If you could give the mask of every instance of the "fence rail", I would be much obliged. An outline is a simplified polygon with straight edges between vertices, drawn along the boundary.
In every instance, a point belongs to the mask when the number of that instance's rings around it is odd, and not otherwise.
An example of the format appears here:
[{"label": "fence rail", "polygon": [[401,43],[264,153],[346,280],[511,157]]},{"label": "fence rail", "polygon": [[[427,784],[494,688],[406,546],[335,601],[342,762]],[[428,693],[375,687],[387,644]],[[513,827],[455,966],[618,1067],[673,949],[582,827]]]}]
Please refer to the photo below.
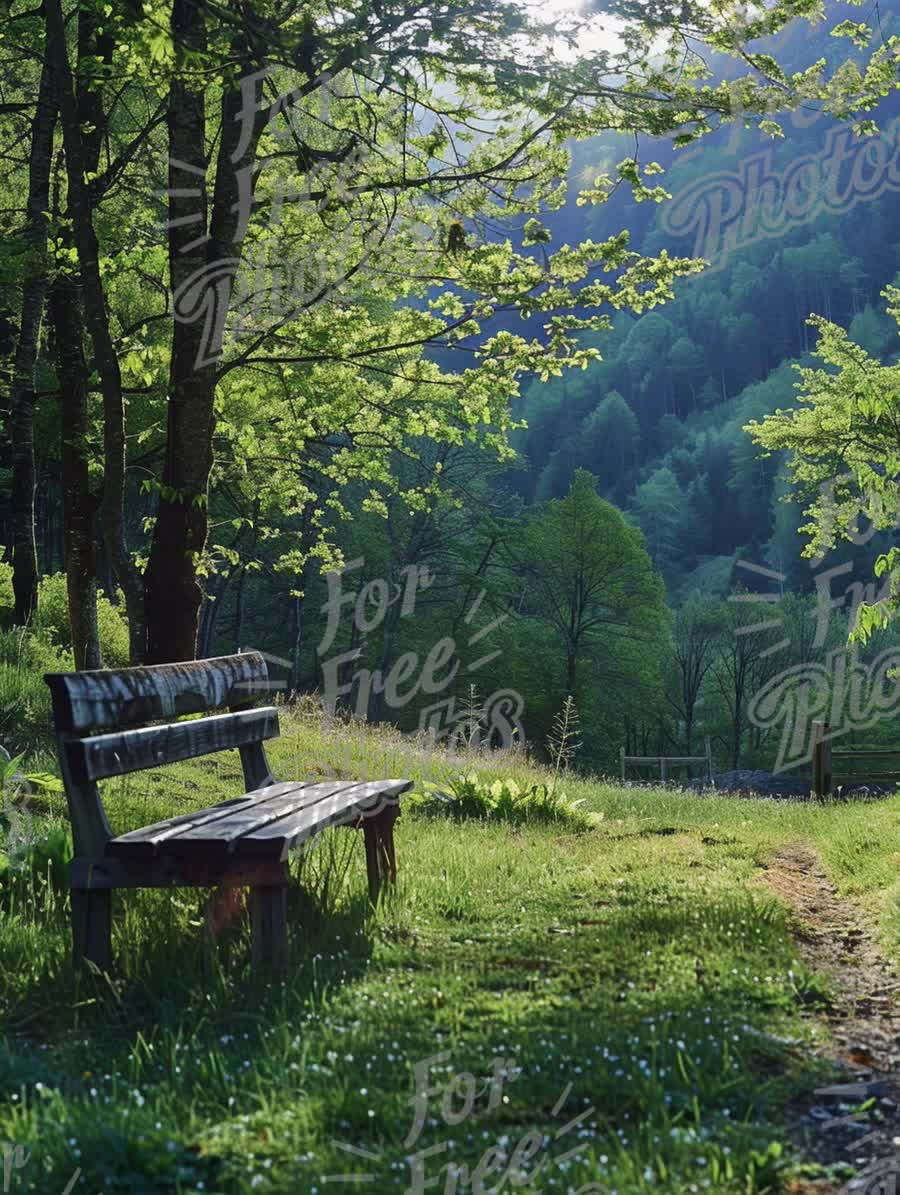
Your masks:
[{"label": "fence rail", "polygon": [[626,755],[624,747],[620,749],[621,779],[626,782],[626,770],[628,766],[653,767],[658,767],[662,784],[667,781],[669,767],[689,767],[697,765],[703,765],[706,779],[711,785],[713,777],[713,768],[710,738],[706,737],[704,741],[704,754],[700,756],[632,756]]},{"label": "fence rail", "polygon": [[[859,784],[900,781],[900,746],[874,749],[833,749],[830,724],[817,720],[813,725],[814,736],[813,757],[814,789],[817,798],[822,799],[830,795],[835,787],[852,781]],[[897,759],[897,770],[878,772],[854,772],[842,767],[835,773],[835,762],[845,764],[849,761],[885,758]]]}]

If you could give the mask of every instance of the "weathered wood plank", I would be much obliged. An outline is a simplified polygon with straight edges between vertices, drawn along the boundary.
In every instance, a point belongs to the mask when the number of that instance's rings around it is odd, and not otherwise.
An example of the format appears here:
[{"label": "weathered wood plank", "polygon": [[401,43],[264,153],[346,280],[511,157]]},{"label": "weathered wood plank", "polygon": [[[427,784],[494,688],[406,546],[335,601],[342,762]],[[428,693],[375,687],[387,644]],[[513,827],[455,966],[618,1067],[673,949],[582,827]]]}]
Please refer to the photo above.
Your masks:
[{"label": "weathered wood plank", "polygon": [[377,823],[395,807],[400,795],[413,785],[408,781],[386,781],[354,786],[356,791],[346,791],[329,797],[266,826],[247,832],[235,842],[232,849],[245,857],[260,854],[268,856],[277,848],[277,857],[285,861],[289,852],[320,832],[334,825],[358,823],[364,829]]},{"label": "weathered wood plank", "polygon": [[854,773],[841,770],[833,775],[833,784],[839,784],[876,782],[883,781],[900,781],[900,771],[888,772],[874,772],[866,771]]},{"label": "weathered wood plank", "polygon": [[125,669],[46,674],[45,679],[51,691],[55,723],[58,732],[82,733],[99,729],[124,728],[210,710],[247,706],[267,691],[268,678],[265,660],[260,653],[247,653],[210,660]]},{"label": "weathered wood plank", "polygon": [[73,779],[78,784],[156,767],[277,737],[279,733],[278,715],[274,706],[261,709],[213,716],[196,720],[106,734],[89,738],[69,738],[63,744]]},{"label": "weathered wood plank", "polygon": [[238,809],[244,810],[290,792],[296,792],[311,785],[295,782],[282,782],[224,802],[212,807],[183,814],[124,834],[112,839],[106,846],[106,853],[112,856],[132,858],[149,856],[166,849],[168,843],[182,832],[226,817]]},{"label": "weathered wood plank", "polygon": [[663,758],[667,764],[685,765],[700,764],[706,763],[706,755],[700,756],[670,756],[662,757],[658,756],[648,757],[638,757],[620,756],[626,764],[643,764],[650,766],[657,767]]},{"label": "weathered wood plank", "polygon": [[412,781],[386,780],[374,782],[281,783],[209,809],[179,816],[112,839],[105,848],[108,856],[126,861],[167,857],[183,860],[212,860],[242,856],[284,859],[291,848],[331,825],[375,815],[412,786]]},{"label": "weathered wood plank", "polygon": [[273,839],[290,839],[296,827],[302,829],[311,818],[316,823],[333,812],[345,812],[352,808],[360,819],[374,818],[388,805],[396,806],[399,796],[411,787],[412,782],[401,780],[385,780],[374,782],[359,782],[337,793],[327,793],[319,800],[306,804],[287,816],[252,829],[239,840],[242,846],[244,842],[263,843]]},{"label": "weathered wood plank", "polygon": [[178,859],[164,855],[150,858],[75,858],[70,867],[72,889],[95,890],[124,888],[213,887],[219,885],[239,887],[285,883],[288,875],[281,861],[259,857],[251,859],[229,856],[215,858]]},{"label": "weathered wood plank", "polygon": [[257,886],[250,890],[252,964],[254,970],[271,970],[277,974],[284,971],[287,959],[287,929],[286,886]]},{"label": "weathered wood plank", "polygon": [[287,790],[274,794],[268,799],[245,806],[237,806],[224,818],[185,829],[168,841],[167,850],[178,852],[183,850],[218,851],[234,850],[248,833],[262,831],[265,827],[299,811],[304,812],[328,799],[339,800],[345,791],[351,791],[350,802],[357,799],[352,793],[358,786],[345,781],[332,784],[314,784],[287,786]]},{"label": "weathered wood plank", "polygon": [[93,782],[77,784],[71,775],[63,742],[58,737],[58,752],[72,829],[75,854],[98,855],[102,853],[106,844],[113,836],[99,795],[97,783]]},{"label": "weathered wood plank", "polygon": [[380,892],[382,875],[382,860],[380,859],[379,838],[374,820],[364,824],[364,839],[369,897],[372,906],[377,904]]},{"label": "weathered wood plank", "polygon": [[872,749],[859,750],[851,748],[836,750],[832,750],[832,758],[846,761],[858,758],[882,757],[889,756],[900,755],[900,747],[893,747],[876,750]]},{"label": "weathered wood plank", "polygon": [[112,966],[111,947],[111,892],[107,890],[84,890],[72,887],[71,896],[73,947],[73,960],[76,970],[86,963],[93,963],[100,971],[109,972]]}]

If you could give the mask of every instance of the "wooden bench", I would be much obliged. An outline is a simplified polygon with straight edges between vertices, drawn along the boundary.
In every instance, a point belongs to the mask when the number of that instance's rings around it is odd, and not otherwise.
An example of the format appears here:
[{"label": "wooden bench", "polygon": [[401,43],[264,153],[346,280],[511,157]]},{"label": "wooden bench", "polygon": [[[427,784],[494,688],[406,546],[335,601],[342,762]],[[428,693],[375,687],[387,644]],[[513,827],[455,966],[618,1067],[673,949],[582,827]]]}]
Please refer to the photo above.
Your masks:
[{"label": "wooden bench", "polygon": [[[253,708],[269,688],[265,660],[256,652],[203,661],[116,670],[48,674],[59,754],[74,839],[71,887],[74,958],[76,966],[87,960],[102,970],[111,969],[111,891],[122,888],[249,886],[254,966],[282,967],[286,958],[288,853],[329,826],[342,825],[363,829],[370,900],[377,901],[382,881],[397,878],[393,833],[400,795],[412,786],[404,780],[351,783],[275,782],[262,743],[280,734],[276,708]],[[111,831],[98,790],[98,781],[232,748],[239,749],[246,791],[243,796],[116,836]],[[223,710],[231,711],[179,722],[183,716]]]}]

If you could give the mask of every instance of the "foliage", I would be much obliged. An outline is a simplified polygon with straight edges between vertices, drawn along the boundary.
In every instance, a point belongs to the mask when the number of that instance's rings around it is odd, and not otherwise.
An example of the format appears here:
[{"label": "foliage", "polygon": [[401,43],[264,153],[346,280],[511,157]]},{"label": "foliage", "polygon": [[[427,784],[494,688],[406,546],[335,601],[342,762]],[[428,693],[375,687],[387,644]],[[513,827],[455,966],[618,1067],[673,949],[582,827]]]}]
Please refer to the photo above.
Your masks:
[{"label": "foliage", "polygon": [[4,627],[11,622],[14,599],[12,583],[13,573],[12,565],[7,560],[0,560],[0,618]]},{"label": "foliage", "polygon": [[64,827],[56,826],[41,834],[30,805],[33,793],[61,794],[64,788],[58,777],[48,772],[22,769],[25,753],[12,758],[0,747],[0,899],[28,899],[33,898],[35,885],[49,884],[56,893],[61,893],[69,887],[68,865],[73,856],[71,835]]},{"label": "foliage", "polygon": [[51,740],[52,726],[49,689],[42,678],[46,672],[69,670],[71,661],[58,650],[45,634],[22,629],[14,630],[0,630],[0,738],[10,751],[31,753],[47,748]]},{"label": "foliage", "polygon": [[603,667],[602,653],[612,650],[612,644],[633,640],[653,641],[664,625],[663,585],[652,567],[639,531],[628,525],[619,511],[596,494],[596,479],[584,470],[577,470],[566,498],[555,499],[532,514],[521,536],[520,556],[522,569],[530,584],[526,607],[545,617],[557,636],[564,670],[561,679],[566,692],[575,694],[579,660],[593,659]]},{"label": "foliage", "polygon": [[456,821],[469,820],[506,823],[514,826],[555,825],[581,832],[591,827],[592,821],[583,808],[583,800],[572,801],[556,788],[555,783],[520,786],[514,779],[498,779],[491,782],[483,781],[474,771],[455,778],[446,785],[447,791],[435,784],[427,785],[417,804],[418,811],[431,816],[447,816]]},{"label": "foliage", "polygon": [[[72,646],[66,579],[64,572],[42,577],[38,589],[38,606],[31,628],[36,638],[44,640],[59,652],[70,653]],[[117,594],[118,602],[114,603],[100,590],[97,601],[98,627],[103,664],[107,667],[122,667],[127,665],[129,660],[128,629],[121,593]],[[12,566],[6,561],[0,561],[0,625],[11,625],[13,600],[12,579]]]},{"label": "foliage", "polygon": [[63,827],[57,827],[42,835],[35,834],[25,839],[15,837],[0,845],[0,899],[8,908],[11,902],[34,900],[42,887],[47,886],[58,896],[68,893],[70,886],[70,864],[73,858],[73,846],[71,834]]},{"label": "foliage", "polygon": [[[900,523],[900,429],[896,396],[900,385],[900,366],[879,364],[840,327],[818,316],[809,321],[820,333],[816,353],[824,368],[800,367],[798,404],[792,409],[781,409],[759,421],[751,421],[746,427],[756,443],[769,452],[787,452],[787,464],[797,498],[804,504],[808,521],[801,529],[809,539],[803,555],[820,560],[841,540],[865,544],[879,531],[890,531]],[[893,546],[875,561],[876,586],[870,586],[868,601],[860,605],[852,632],[861,643],[900,611],[900,552]],[[890,313],[900,320],[900,289],[889,287],[884,292]]]},{"label": "foliage", "polygon": [[[72,644],[65,573],[59,573],[42,578],[38,591],[38,608],[34,621],[36,631],[45,633],[53,644],[62,651],[71,652]],[[128,666],[129,658],[128,626],[120,592],[116,605],[100,591],[97,602],[98,629],[103,666],[112,668]]]}]

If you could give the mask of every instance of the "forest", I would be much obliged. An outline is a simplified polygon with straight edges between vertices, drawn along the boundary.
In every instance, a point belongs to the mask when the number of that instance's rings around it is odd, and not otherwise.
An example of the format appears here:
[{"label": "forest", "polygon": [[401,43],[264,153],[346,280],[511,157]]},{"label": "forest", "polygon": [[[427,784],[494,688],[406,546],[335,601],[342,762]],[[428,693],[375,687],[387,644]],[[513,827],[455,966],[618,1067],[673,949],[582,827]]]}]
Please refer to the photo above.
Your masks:
[{"label": "forest", "polygon": [[[252,646],[266,652],[287,695],[320,694],[331,709],[452,738],[483,722],[497,694],[538,757],[567,698],[578,712],[584,766],[609,770],[621,750],[688,755],[709,734],[721,768],[771,764],[781,731],[753,716],[752,698],[788,668],[833,659],[866,609],[886,610],[891,595],[873,571],[895,541],[889,504],[854,537],[839,533],[812,559],[804,528],[810,480],[791,475],[791,446],[751,427],[821,388],[819,344],[833,325],[888,371],[897,357],[888,289],[897,279],[896,105],[891,95],[891,12],[870,26],[842,4],[832,25],[793,20],[800,4],[747,13],[726,3],[653,16],[652,104],[627,74],[640,42],[641,13],[613,4],[591,60],[572,54],[581,17],[560,15],[542,26],[514,6],[463,5],[441,16],[366,6],[316,33],[307,7],[225,11],[184,0],[169,13],[145,4],[13,11],[4,35],[2,348],[9,387],[0,494],[5,667],[93,667],[217,656]],[[14,751],[39,732],[11,703],[1,718]],[[868,664],[894,642],[887,618],[874,639],[861,634],[854,655]],[[801,163],[803,203],[787,212],[775,194]],[[425,685],[408,681],[436,649],[444,667]],[[466,54],[465,22],[485,41],[484,64]],[[520,62],[501,58],[504,38],[530,47]],[[735,597],[744,592],[772,605],[769,619]],[[592,70],[613,81],[596,96],[586,80]]]}]

